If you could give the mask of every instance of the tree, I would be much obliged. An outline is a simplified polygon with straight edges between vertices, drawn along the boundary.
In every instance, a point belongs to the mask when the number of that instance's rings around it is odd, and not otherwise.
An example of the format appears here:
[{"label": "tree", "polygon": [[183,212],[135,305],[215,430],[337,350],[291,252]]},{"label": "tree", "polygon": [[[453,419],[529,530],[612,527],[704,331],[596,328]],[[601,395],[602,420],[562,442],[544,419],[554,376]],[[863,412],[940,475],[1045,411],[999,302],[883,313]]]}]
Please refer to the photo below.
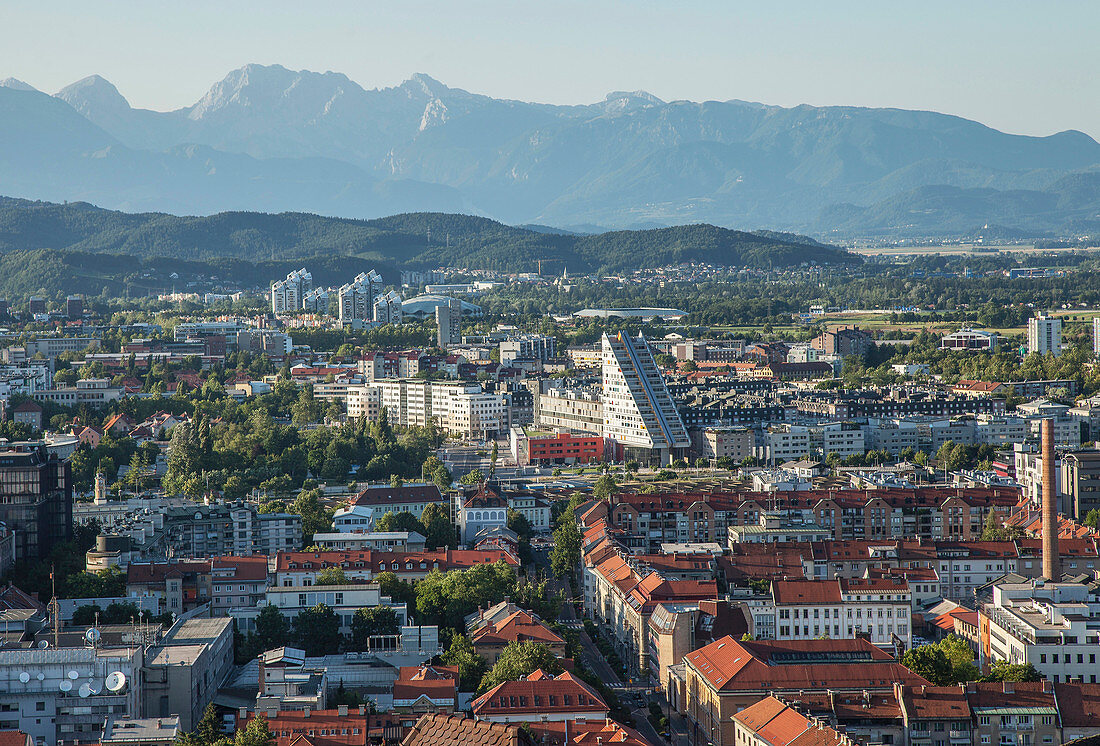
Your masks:
[{"label": "tree", "polygon": [[429,503],[422,512],[420,520],[422,524],[427,548],[432,549],[447,547],[452,547],[456,545],[456,531],[445,508],[440,503]]},{"label": "tree", "polygon": [[392,532],[416,532],[426,536],[426,527],[413,514],[407,511],[400,512],[388,512],[375,521],[374,528],[377,531]]},{"label": "tree", "polygon": [[322,493],[320,489],[313,489],[300,492],[290,507],[290,511],[301,516],[303,524],[303,533],[308,543],[313,534],[326,531],[331,529],[334,511],[324,506],[320,500]]},{"label": "tree", "polygon": [[918,675],[924,678],[936,686],[949,686],[954,684],[952,666],[947,654],[941,649],[934,645],[925,645],[907,650],[901,660],[902,664]]},{"label": "tree", "polygon": [[484,676],[487,668],[484,658],[477,653],[468,637],[462,634],[454,634],[447,650],[441,657],[444,664],[451,666],[457,666],[459,670],[459,690],[464,691],[475,691]]},{"label": "tree", "polygon": [[178,746],[212,746],[222,740],[221,728],[222,724],[215,705],[211,702],[205,709],[202,717],[196,725],[194,731],[180,735],[177,741]]},{"label": "tree", "polygon": [[315,581],[315,585],[346,585],[354,582],[345,572],[341,567],[327,567],[318,572]]},{"label": "tree", "polygon": [[516,510],[508,509],[507,514],[506,527],[515,532],[520,538],[529,538],[532,534],[532,528],[530,523],[526,516]]},{"label": "tree", "polygon": [[474,469],[459,479],[460,484],[471,486],[481,484],[484,480],[482,472],[478,469]]},{"label": "tree", "polygon": [[1032,682],[1042,680],[1042,676],[1032,664],[1011,664],[1005,661],[997,661],[992,664],[990,674],[980,680],[986,682]]},{"label": "tree", "polygon": [[554,545],[550,553],[551,570],[557,578],[564,578],[573,574],[580,561],[580,553],[582,537],[571,512],[562,515],[568,519],[560,521],[558,527],[554,532]]},{"label": "tree", "polygon": [[340,633],[340,620],[331,607],[321,603],[298,614],[294,621],[294,635],[297,643],[305,652],[307,656],[318,656],[338,653],[343,639]]},{"label": "tree", "polygon": [[[249,721],[246,727],[237,730],[232,741],[232,746],[273,746],[276,742],[274,737],[269,728],[266,717],[262,715],[257,715]],[[227,743],[230,739],[224,739]]]},{"label": "tree", "polygon": [[367,650],[370,637],[381,635],[394,635],[400,633],[399,620],[395,611],[390,606],[363,607],[356,611],[351,622],[352,647],[357,650]]},{"label": "tree", "polygon": [[510,642],[504,649],[491,669],[482,680],[478,691],[484,692],[501,683],[509,681],[515,681],[540,669],[549,674],[554,675],[561,672],[562,668],[557,657],[547,645],[529,640],[519,642]]},{"label": "tree", "polygon": [[255,622],[255,631],[257,646],[264,651],[269,650],[287,645],[291,640],[291,626],[288,620],[281,612],[277,606],[268,605],[261,608]]},{"label": "tree", "polygon": [[610,474],[603,474],[597,478],[593,486],[592,498],[601,501],[608,500],[615,489],[617,485],[615,480]]}]

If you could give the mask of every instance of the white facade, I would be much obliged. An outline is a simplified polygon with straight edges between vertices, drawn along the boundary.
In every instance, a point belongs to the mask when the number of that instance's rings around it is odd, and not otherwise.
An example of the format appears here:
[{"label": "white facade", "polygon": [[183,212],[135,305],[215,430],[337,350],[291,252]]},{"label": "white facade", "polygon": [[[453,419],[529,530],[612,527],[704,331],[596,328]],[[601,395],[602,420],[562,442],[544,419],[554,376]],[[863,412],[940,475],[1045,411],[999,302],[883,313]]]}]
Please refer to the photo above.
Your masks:
[{"label": "white facade", "polygon": [[1039,315],[1029,319],[1027,331],[1028,353],[1049,354],[1056,356],[1061,355],[1062,337],[1062,323],[1060,318],[1053,318],[1043,315]]},{"label": "white facade", "polygon": [[403,319],[402,300],[399,294],[395,290],[381,295],[375,299],[373,306],[373,319],[376,323],[385,324],[396,324],[401,323]]},{"label": "white facade", "polygon": [[381,379],[374,382],[373,387],[379,390],[382,405],[391,424],[402,426],[424,426],[433,421],[446,432],[471,437],[485,437],[486,435],[505,432],[509,424],[509,412],[506,399],[503,395],[484,392],[478,383],[431,382],[417,379]]},{"label": "white facade", "polygon": [[301,310],[305,296],[313,289],[313,282],[312,275],[304,267],[287,275],[285,279],[271,284],[271,305],[273,315]]},{"label": "white facade", "polygon": [[875,581],[842,581],[797,581],[781,585],[791,587],[803,586],[816,592],[807,594],[804,599],[786,599],[773,597],[775,612],[775,638],[782,640],[805,640],[826,637],[833,639],[852,639],[860,635],[868,635],[871,643],[889,648],[899,641],[908,649],[912,638],[910,622],[912,611],[912,596],[908,586],[898,588],[892,583],[879,584]]},{"label": "white facade", "polygon": [[382,408],[382,396],[381,391],[378,387],[362,384],[355,384],[347,386],[346,399],[347,415],[349,419],[356,419],[364,417],[371,422],[378,421]]},{"label": "white facade", "polygon": [[1087,683],[1097,683],[1098,665],[1097,656],[1100,652],[1100,635],[1090,622],[1100,610],[1100,599],[1090,594],[1088,586],[1068,583],[1044,583],[1040,580],[1021,583],[999,583],[994,586],[993,602],[985,606],[985,614],[990,620],[990,654],[992,662],[1002,660],[1014,664],[1031,664],[1048,680],[1059,682],[1077,680]]},{"label": "white facade", "polygon": [[437,343],[443,350],[462,343],[461,335],[462,301],[452,298],[447,298],[445,303],[441,303],[435,307],[435,318],[437,325]]},{"label": "white facade", "polygon": [[362,321],[372,321],[375,299],[381,294],[383,286],[382,278],[376,271],[371,270],[366,273],[361,273],[355,277],[353,281],[340,287],[338,293],[338,317],[341,322]]},{"label": "white facade", "polygon": [[621,332],[613,338],[605,333],[602,339],[604,358],[602,373],[603,425],[604,435],[624,445],[657,451],[665,462],[671,460],[673,451],[690,447],[691,441],[653,356],[649,343],[641,335],[635,338]]}]

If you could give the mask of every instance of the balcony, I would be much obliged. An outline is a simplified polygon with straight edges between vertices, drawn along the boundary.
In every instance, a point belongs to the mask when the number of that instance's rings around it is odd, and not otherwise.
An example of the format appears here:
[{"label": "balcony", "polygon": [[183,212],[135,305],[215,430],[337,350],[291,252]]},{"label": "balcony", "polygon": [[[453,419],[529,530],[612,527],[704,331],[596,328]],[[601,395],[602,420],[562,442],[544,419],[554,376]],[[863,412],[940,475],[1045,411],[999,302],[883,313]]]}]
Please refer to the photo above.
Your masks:
[{"label": "balcony", "polygon": [[952,743],[964,743],[968,744],[971,743],[971,737],[969,731],[961,731],[953,730],[949,732],[949,738]]}]

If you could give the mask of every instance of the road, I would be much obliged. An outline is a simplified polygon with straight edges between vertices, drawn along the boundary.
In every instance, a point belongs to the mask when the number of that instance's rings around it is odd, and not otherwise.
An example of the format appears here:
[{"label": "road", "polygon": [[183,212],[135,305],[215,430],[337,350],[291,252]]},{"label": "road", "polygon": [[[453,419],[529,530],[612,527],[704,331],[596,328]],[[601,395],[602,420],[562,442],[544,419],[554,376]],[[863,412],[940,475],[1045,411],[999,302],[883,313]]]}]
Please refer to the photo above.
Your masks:
[{"label": "road", "polygon": [[558,621],[565,626],[576,630],[581,647],[580,664],[593,673],[619,696],[624,707],[630,707],[634,721],[634,728],[655,746],[670,743],[660,735],[648,719],[650,701],[656,701],[664,709],[668,709],[659,694],[645,694],[648,690],[644,687],[625,685],[614,669],[603,656],[585,629],[583,623],[577,616],[573,600],[576,596],[570,583],[561,581],[550,576],[548,558],[543,550],[535,553],[536,563],[545,567],[549,590],[564,593],[567,601],[563,606]]}]

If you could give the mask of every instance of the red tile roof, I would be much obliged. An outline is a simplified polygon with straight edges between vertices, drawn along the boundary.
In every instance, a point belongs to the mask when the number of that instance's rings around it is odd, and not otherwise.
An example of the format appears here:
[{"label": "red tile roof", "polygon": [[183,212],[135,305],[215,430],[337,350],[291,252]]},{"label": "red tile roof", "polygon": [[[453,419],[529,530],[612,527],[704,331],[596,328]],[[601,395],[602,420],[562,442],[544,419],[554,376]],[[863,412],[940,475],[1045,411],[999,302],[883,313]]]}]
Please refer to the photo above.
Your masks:
[{"label": "red tile roof", "polygon": [[475,717],[530,715],[534,718],[543,713],[575,713],[582,716],[605,717],[609,711],[608,706],[592,688],[567,671],[553,677],[540,669],[517,681],[503,682],[474,700],[470,705]]},{"label": "red tile roof", "polygon": [[890,688],[895,681],[918,684],[927,682],[897,662],[888,654],[866,640],[816,640],[739,642],[729,635],[686,655],[684,660],[717,690],[729,692],[751,690],[875,689]]},{"label": "red tile roof", "polygon": [[430,570],[437,565],[440,570],[465,569],[480,564],[491,564],[501,560],[512,566],[519,566],[519,561],[515,556],[503,550],[452,550],[448,549],[413,552],[394,552],[371,550],[336,550],[313,552],[279,552],[276,556],[276,572],[306,571],[338,566],[347,569],[354,569],[362,562],[362,568],[375,571],[390,570],[395,563],[403,570],[421,570],[420,563],[426,564],[425,570]]},{"label": "red tile roof", "polygon": [[452,700],[456,699],[459,674],[458,666],[439,666],[425,665],[423,666],[404,666],[399,669],[399,675],[393,686],[393,699],[398,700],[414,700],[422,696],[435,700],[444,699]]},{"label": "red tile roof", "polygon": [[401,746],[470,746],[474,744],[481,746],[531,746],[533,742],[518,726],[500,724],[444,714],[423,715],[413,728],[401,742]]},{"label": "red tile roof", "polygon": [[502,646],[512,642],[531,640],[551,645],[564,645],[564,640],[547,626],[527,612],[521,610],[513,613],[498,622],[488,624],[476,630],[473,634],[471,640],[474,645]]},{"label": "red tile roof", "polygon": [[840,746],[845,742],[840,734],[831,728],[817,725],[797,711],[774,697],[767,697],[733,715],[734,719],[743,727],[749,730],[770,746],[834,746]]}]

